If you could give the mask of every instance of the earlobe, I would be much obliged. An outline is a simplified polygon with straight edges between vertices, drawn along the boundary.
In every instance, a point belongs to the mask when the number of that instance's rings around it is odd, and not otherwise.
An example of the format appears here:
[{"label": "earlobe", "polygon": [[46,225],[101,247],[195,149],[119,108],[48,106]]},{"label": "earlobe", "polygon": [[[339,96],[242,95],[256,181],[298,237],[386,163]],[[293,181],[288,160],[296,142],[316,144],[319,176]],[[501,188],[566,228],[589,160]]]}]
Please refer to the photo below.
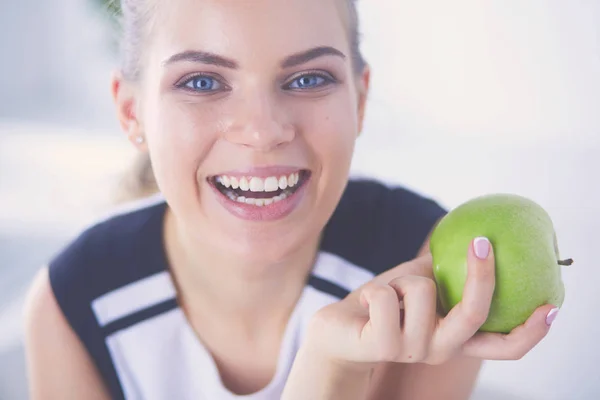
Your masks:
[{"label": "earlobe", "polygon": [[133,120],[130,123],[129,131],[127,135],[129,140],[138,150],[142,151],[146,151],[147,147],[145,138],[138,125],[137,121]]}]

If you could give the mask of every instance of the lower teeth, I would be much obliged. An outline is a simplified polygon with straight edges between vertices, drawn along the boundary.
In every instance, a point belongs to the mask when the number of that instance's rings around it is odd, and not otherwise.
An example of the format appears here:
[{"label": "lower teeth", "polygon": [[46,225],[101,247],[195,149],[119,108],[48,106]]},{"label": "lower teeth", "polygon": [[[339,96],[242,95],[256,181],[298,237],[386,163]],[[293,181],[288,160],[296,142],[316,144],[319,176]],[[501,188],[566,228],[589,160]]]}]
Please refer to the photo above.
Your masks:
[{"label": "lower teeth", "polygon": [[243,196],[237,196],[232,193],[228,193],[228,197],[232,200],[238,202],[261,207],[267,205],[278,202],[287,198],[289,193],[285,192],[280,195],[270,198],[261,199],[255,198],[247,198]]}]

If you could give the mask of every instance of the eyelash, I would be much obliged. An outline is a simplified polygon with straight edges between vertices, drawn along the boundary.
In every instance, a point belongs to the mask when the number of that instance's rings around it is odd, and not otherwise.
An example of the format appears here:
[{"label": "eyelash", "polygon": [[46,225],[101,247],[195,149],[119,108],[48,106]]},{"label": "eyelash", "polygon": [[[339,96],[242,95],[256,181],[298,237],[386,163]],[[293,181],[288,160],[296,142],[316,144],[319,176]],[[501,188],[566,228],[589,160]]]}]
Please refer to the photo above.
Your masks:
[{"label": "eyelash", "polygon": [[[330,85],[338,83],[338,82],[334,76],[328,73],[321,71],[306,71],[299,74],[294,77],[283,86],[285,90],[300,91],[306,91],[317,90]],[[289,88],[292,84],[300,79],[307,77],[314,77],[323,79],[323,83],[308,89],[296,88]]]},{"label": "eyelash", "polygon": [[188,84],[192,83],[195,79],[210,79],[218,83],[217,84],[225,87],[225,90],[229,90],[229,87],[223,83],[223,80],[217,77],[210,74],[203,73],[201,74],[197,74],[186,77],[181,80],[175,85],[178,89],[182,89],[196,94],[202,93],[203,94],[213,94],[220,90],[201,90],[188,87]]},{"label": "eyelash", "polygon": [[[328,73],[320,71],[306,71],[297,75],[289,80],[283,87],[285,90],[296,91],[314,91],[330,85],[338,83],[337,79]],[[186,77],[181,80],[175,85],[178,89],[182,89],[197,94],[213,94],[225,90],[230,90],[229,86],[223,83],[222,79],[209,74],[202,73]],[[197,79],[205,79],[207,78],[213,80],[219,85],[224,86],[224,89],[207,90],[195,89],[188,86],[192,82]],[[310,88],[302,89],[304,88],[292,88],[290,87],[293,83],[299,81],[297,80],[307,77],[314,78],[314,77],[322,79],[323,83],[317,85]]]}]

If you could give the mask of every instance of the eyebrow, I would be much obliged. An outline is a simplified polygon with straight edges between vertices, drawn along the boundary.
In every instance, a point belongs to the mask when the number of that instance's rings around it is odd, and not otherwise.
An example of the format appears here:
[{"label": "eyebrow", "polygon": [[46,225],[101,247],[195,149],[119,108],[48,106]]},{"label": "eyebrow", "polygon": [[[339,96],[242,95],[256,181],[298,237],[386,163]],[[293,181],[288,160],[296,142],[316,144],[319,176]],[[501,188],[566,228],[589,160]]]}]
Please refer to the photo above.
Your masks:
[{"label": "eyebrow", "polygon": [[[162,64],[167,65],[177,62],[184,61],[214,65],[232,69],[239,69],[239,64],[235,61],[213,53],[202,51],[188,50],[173,55]],[[285,58],[281,63],[281,68],[291,68],[308,62],[314,59],[325,56],[337,56],[346,59],[345,54],[336,48],[329,46],[319,46],[308,50],[293,54]]]},{"label": "eyebrow", "polygon": [[338,50],[333,47],[327,46],[319,46],[311,49],[294,54],[288,57],[282,61],[281,66],[283,68],[288,68],[297,66],[308,62],[319,57],[331,55],[340,57],[343,59],[347,59],[344,53]]},{"label": "eyebrow", "polygon": [[163,64],[166,65],[181,61],[186,61],[213,65],[220,66],[231,69],[238,69],[239,67],[238,63],[235,61],[218,55],[213,53],[201,51],[188,50],[174,55],[167,59]]}]

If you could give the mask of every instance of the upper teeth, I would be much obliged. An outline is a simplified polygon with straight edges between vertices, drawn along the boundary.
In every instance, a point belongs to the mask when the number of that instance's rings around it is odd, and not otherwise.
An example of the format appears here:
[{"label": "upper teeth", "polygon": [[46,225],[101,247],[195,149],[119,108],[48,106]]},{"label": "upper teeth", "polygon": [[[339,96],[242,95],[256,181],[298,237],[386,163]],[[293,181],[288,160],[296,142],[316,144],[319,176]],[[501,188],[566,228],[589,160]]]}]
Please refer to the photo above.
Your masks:
[{"label": "upper teeth", "polygon": [[293,187],[299,182],[299,172],[297,172],[286,176],[286,175],[278,177],[277,176],[273,176],[265,178],[246,176],[239,178],[232,176],[225,176],[227,175],[218,176],[216,180],[222,185],[228,188],[230,187],[234,189],[240,188],[242,191],[261,192],[274,192],[280,189],[285,189],[289,187]]}]

